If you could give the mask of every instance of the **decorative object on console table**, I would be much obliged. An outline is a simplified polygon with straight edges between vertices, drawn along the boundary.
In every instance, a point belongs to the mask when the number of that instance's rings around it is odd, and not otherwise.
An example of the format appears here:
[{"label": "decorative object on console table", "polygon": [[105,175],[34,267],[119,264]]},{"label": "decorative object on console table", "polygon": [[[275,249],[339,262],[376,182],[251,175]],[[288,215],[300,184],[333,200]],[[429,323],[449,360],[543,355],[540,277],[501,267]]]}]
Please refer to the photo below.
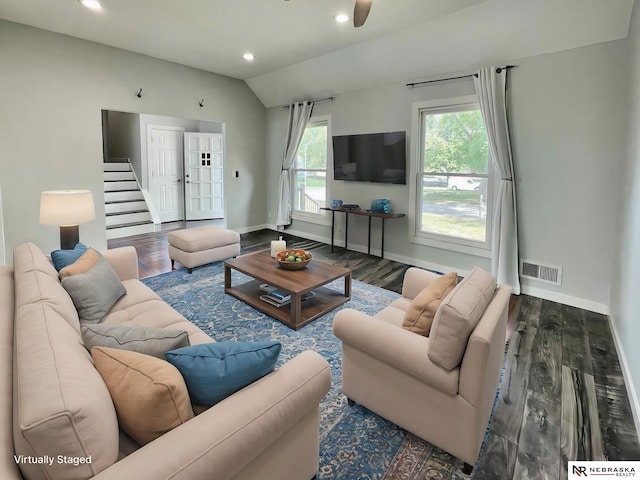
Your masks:
[{"label": "decorative object on console table", "polygon": [[96,218],[92,192],[88,190],[59,190],[57,191],[44,191],[41,193],[40,214],[40,224],[49,225],[56,225],[60,227],[60,248],[63,250],[73,249],[79,241],[79,224],[86,223]]},{"label": "decorative object on console table", "polygon": [[391,213],[391,205],[390,200],[386,199],[376,199],[371,201],[371,211],[375,213],[387,213],[385,214]]},{"label": "decorative object on console table", "polygon": [[333,201],[332,199],[332,204],[331,208],[338,208],[342,207],[343,203],[343,201],[339,199],[334,199]]}]

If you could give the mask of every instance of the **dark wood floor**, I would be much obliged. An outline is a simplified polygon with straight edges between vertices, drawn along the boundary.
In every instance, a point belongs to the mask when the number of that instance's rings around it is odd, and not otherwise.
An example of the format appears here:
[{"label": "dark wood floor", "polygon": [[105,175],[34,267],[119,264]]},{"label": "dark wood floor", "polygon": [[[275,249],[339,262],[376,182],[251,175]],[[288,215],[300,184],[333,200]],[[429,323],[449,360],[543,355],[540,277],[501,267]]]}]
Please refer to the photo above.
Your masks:
[{"label": "dark wood floor", "polygon": [[[640,447],[621,370],[607,316],[524,295],[512,300],[509,333],[510,337],[504,376],[487,443],[482,451],[471,478],[487,480],[566,479],[568,460],[640,460]],[[329,245],[283,234],[289,247],[311,250],[314,258],[351,268],[355,279],[400,293],[403,276],[409,265],[338,248],[332,254]],[[174,229],[219,222],[165,223],[161,232],[108,241],[109,248],[133,244],[138,252],[141,277],[168,272],[171,268],[167,252],[167,233]],[[270,240],[276,240],[280,233],[265,230],[241,235],[241,253],[268,248]]]}]

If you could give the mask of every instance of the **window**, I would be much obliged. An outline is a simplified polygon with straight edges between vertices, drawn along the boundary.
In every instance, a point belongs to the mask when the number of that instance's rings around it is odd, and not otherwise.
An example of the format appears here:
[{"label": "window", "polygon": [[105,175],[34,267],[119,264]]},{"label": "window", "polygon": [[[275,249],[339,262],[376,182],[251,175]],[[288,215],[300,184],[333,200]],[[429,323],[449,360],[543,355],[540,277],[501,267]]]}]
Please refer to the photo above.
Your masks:
[{"label": "window", "polygon": [[446,103],[435,104],[429,102],[413,108],[418,131],[416,151],[415,220],[415,239],[424,239],[428,245],[430,240],[488,250],[489,246],[490,217],[486,215],[490,208],[491,190],[491,173],[487,135],[476,98],[463,97],[462,99],[453,99]]},{"label": "window", "polygon": [[294,218],[309,220],[324,218],[324,212],[320,209],[327,206],[328,190],[328,181],[331,171],[329,167],[330,162],[328,157],[330,136],[329,127],[329,119],[325,117],[311,117],[299,146],[292,174],[293,190],[293,214]]}]

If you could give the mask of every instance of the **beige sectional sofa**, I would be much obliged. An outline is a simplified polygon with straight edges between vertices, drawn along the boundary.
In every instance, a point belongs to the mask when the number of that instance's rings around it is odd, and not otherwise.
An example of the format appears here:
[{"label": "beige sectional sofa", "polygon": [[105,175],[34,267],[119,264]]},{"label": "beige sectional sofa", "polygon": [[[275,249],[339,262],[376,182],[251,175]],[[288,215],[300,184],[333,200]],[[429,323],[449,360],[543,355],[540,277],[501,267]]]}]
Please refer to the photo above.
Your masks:
[{"label": "beige sectional sofa", "polygon": [[[319,434],[319,403],[331,386],[327,361],[313,351],[304,352],[261,379],[239,391],[183,424],[141,447],[119,430],[115,409],[108,391],[83,343],[78,315],[49,260],[35,245],[28,243],[14,249],[14,266],[0,266],[0,336],[2,360],[0,364],[0,479],[156,479],[251,479],[255,478],[308,479],[314,477],[318,467]],[[128,291],[114,306],[103,322],[187,330],[192,344],[214,341],[169,306],[138,280],[137,257],[133,246],[103,252]]]},{"label": "beige sectional sofa", "polygon": [[[458,457],[466,463],[464,469],[468,472],[476,462],[492,410],[504,356],[505,338],[511,286],[495,284],[495,280],[486,272],[475,270],[446,296],[438,308],[429,338],[401,328],[405,315],[416,296],[427,286],[440,277],[436,274],[412,267],[405,274],[401,297],[372,317],[352,309],[343,309],[336,314],[333,327],[335,335],[342,340],[342,389],[351,402],[356,402],[418,436]],[[444,311],[458,318],[475,314],[477,322],[470,330],[470,334],[449,331],[459,338],[446,338],[438,324],[444,325]],[[452,341],[459,345],[461,355],[459,360],[450,361],[449,355],[453,350]],[[471,278],[474,274],[482,280],[474,282]],[[435,356],[436,346],[444,348]]]}]

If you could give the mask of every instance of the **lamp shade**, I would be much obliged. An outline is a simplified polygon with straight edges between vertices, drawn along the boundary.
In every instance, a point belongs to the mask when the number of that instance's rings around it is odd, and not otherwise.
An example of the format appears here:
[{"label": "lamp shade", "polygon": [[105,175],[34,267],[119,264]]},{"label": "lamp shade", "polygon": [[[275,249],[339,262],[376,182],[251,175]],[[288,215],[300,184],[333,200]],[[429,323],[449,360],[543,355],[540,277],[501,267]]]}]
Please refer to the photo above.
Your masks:
[{"label": "lamp shade", "polygon": [[92,192],[87,190],[59,190],[57,191],[45,191],[41,193],[40,214],[40,224],[63,226],[68,226],[77,225],[88,222],[95,219],[95,210]]}]

